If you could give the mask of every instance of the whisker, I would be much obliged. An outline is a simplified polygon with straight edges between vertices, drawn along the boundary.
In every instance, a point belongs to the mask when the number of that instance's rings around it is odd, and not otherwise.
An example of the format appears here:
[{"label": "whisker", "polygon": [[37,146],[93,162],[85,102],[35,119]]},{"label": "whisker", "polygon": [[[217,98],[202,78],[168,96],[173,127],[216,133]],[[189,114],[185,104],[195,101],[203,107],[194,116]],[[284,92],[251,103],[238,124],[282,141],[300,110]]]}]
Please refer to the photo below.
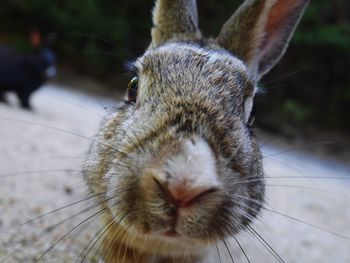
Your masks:
[{"label": "whisker", "polygon": [[124,58],[122,58],[119,56],[111,52],[109,52],[98,50],[100,51],[78,51],[74,53],[89,54],[98,54],[107,55],[115,58],[118,59],[119,62],[124,62]]},{"label": "whisker", "polygon": [[[141,248],[142,249],[140,249],[138,254],[139,254],[138,258],[140,258],[141,257],[143,252],[145,248],[145,244],[144,242]],[[114,241],[113,242],[114,244]]]},{"label": "whisker", "polygon": [[[79,134],[75,132],[60,128],[47,125],[39,124],[40,123],[31,122],[23,120],[12,119],[0,116],[0,120],[2,120],[16,123],[23,124],[40,127],[50,129],[55,131],[60,132],[79,137],[80,138],[85,139],[91,142],[97,143],[97,144],[108,148],[111,149],[122,156],[125,156],[126,154],[113,147],[110,145],[105,144],[87,136]],[[133,164],[129,163],[129,165],[134,166]],[[120,164],[119,164],[120,166],[122,165]],[[135,168],[137,168],[136,165]]]},{"label": "whisker", "polygon": [[303,85],[298,85],[291,83],[283,83],[285,84],[269,85],[263,88],[265,89],[264,92],[266,93],[274,89],[290,88],[301,89],[307,88],[309,86]]},{"label": "whisker", "polygon": [[318,66],[314,66],[306,67],[296,70],[287,74],[286,74],[274,79],[261,83],[260,85],[264,85],[289,77],[299,73],[300,72],[305,71],[318,69],[327,68],[331,67],[335,65],[339,65],[341,63],[334,63],[330,64],[327,64]]},{"label": "whisker", "polygon": [[68,221],[69,221],[78,216],[90,211],[90,210],[95,208],[99,206],[97,203],[77,212],[62,220],[44,229],[32,242],[36,242],[37,241],[47,234],[53,231],[54,229]]},{"label": "whisker", "polygon": [[[250,197],[248,197],[238,194],[230,194],[230,196],[234,196],[239,198],[238,201],[239,199],[253,202],[259,205],[263,202],[261,200]],[[233,199],[234,201],[238,199]],[[237,203],[240,205],[242,204]]]},{"label": "whisker", "polygon": [[[92,238],[88,244],[82,251],[76,261],[77,263],[82,256],[83,252],[87,250],[88,246],[92,243],[94,238],[100,233],[100,231],[104,231],[102,229]],[[96,240],[84,257],[81,262],[85,261],[84,260],[84,258],[86,258],[92,249],[98,241],[99,240]],[[126,214],[116,223],[118,224],[123,221],[127,214]],[[99,239],[103,236],[106,231],[108,231],[108,229],[102,233],[102,234]],[[113,220],[118,216],[116,216],[111,220],[112,223],[116,220]],[[130,188],[125,188],[125,189],[121,191],[126,191]],[[107,202],[111,199],[107,199],[106,202]],[[113,205],[116,205],[120,202],[118,202]],[[116,237],[118,236],[120,231],[119,231]],[[100,250],[100,248],[102,244],[100,244],[99,248]],[[120,193],[119,191],[117,194]],[[117,196],[116,194],[115,198]],[[113,224],[111,224],[112,227]]]},{"label": "whisker", "polygon": [[219,249],[217,244],[214,246],[216,246],[217,254],[218,254],[219,262],[222,263]]},{"label": "whisker", "polygon": [[348,180],[350,179],[350,175],[349,177],[339,176],[268,176],[264,178],[271,179],[284,179],[282,178],[289,179],[327,179],[344,180]]},{"label": "whisker", "polygon": [[254,235],[253,236],[257,237],[258,240],[268,251],[277,261],[281,263],[285,263],[285,262],[281,257],[271,246],[252,226],[249,226],[248,224],[247,228],[250,233]]},{"label": "whisker", "polygon": [[283,137],[281,136],[283,135],[278,135],[280,136],[276,136],[270,139],[269,139],[261,144],[260,147],[262,149],[270,143],[271,143]]},{"label": "whisker", "polygon": [[[258,226],[261,228],[262,227],[264,231],[269,231],[267,224],[258,216],[255,217],[255,218],[251,216],[251,215],[240,209],[234,211],[236,211],[240,215],[245,218],[251,221],[252,222],[258,222],[262,224]],[[245,227],[239,227],[238,229],[241,231],[245,231],[246,230]],[[247,206],[243,205],[245,206],[244,207],[249,208],[251,207]]]},{"label": "whisker", "polygon": [[[46,235],[52,232],[59,226],[69,221],[78,216],[90,211],[91,210],[101,205],[98,204],[94,204],[77,212],[54,224],[48,227],[47,227],[42,231],[30,240],[30,243],[35,243],[45,236]],[[21,248],[18,248],[12,253],[7,257],[10,258]],[[31,222],[37,219],[36,217],[35,219],[31,220]],[[44,216],[39,217],[40,218]]]},{"label": "whisker", "polygon": [[63,170],[36,170],[28,171],[16,172],[4,174],[0,175],[0,178],[2,178],[14,176],[30,174],[34,174],[57,173],[68,173],[75,172],[79,172],[82,170],[65,169],[61,169]]},{"label": "whisker", "polygon": [[24,120],[12,119],[6,117],[0,116],[0,119],[5,121],[12,122],[16,123],[29,125],[34,126],[45,128],[57,131],[62,132],[79,137],[94,142],[94,141],[92,138],[76,133],[72,131],[67,130],[62,128],[51,126],[33,122],[28,121]]},{"label": "whisker", "polygon": [[334,176],[265,176],[267,177],[249,179],[245,180],[238,180],[232,185],[239,185],[239,184],[255,182],[263,181],[266,179],[322,179],[326,180],[330,179],[339,180],[350,180],[350,177]]},{"label": "whisker", "polygon": [[[124,253],[122,262],[124,262],[124,261],[126,257],[127,251],[129,244],[130,238],[130,234],[128,237],[127,235],[126,241],[124,247]],[[128,232],[126,231],[125,230],[122,236],[122,240],[124,239],[124,235]]]},{"label": "whisker", "polygon": [[[113,226],[114,220],[117,216],[116,216],[112,218],[108,224],[103,226],[94,236],[88,243],[81,252],[76,261],[77,263],[79,260],[82,256],[80,263],[83,263],[93,248],[96,244],[109,229]],[[85,251],[87,251],[84,256],[84,257],[82,257],[83,255]],[[95,237],[99,236],[98,237],[98,238]],[[95,241],[92,240],[96,239],[95,240]],[[91,244],[92,242],[92,246]]]},{"label": "whisker", "polygon": [[[120,224],[127,216],[127,214],[124,214],[124,216],[120,218],[118,222],[114,222],[117,224]],[[116,235],[112,243],[114,244],[114,241],[118,238],[119,234],[122,230],[122,228],[121,228]],[[104,260],[106,255],[107,256],[109,252],[109,249],[111,249],[111,245],[106,252],[102,257]],[[124,230],[124,232],[121,237],[122,240],[123,236],[124,235],[125,235],[130,226],[126,226],[128,227]],[[101,243],[98,248],[96,252],[100,250],[102,245],[102,243]],[[116,215],[112,220],[112,226],[113,224],[113,223],[117,217]],[[94,242],[96,243],[92,246],[94,246],[97,242]],[[107,229],[108,230],[104,232],[106,232],[109,230]],[[104,235],[103,233],[102,236]]]},{"label": "whisker", "polygon": [[92,106],[92,103],[88,103],[91,101],[83,99],[85,100],[81,101],[84,103],[80,103],[73,99],[68,99],[67,96],[60,94],[50,94],[51,97],[59,101],[59,103],[69,105],[71,105],[83,110],[89,113],[91,113],[97,116],[102,117],[104,116],[104,112],[98,111],[96,110],[94,106]]},{"label": "whisker", "polygon": [[104,208],[100,210],[82,221],[77,225],[67,232],[60,238],[53,243],[49,248],[45,250],[35,262],[37,263],[42,259],[43,259],[48,252],[54,248],[52,247],[54,247],[63,240],[69,235],[76,229],[80,226],[96,216],[103,213],[106,209],[107,208]]},{"label": "whisker", "polygon": [[91,222],[88,222],[79,229],[79,232],[69,239],[70,243],[73,244],[74,244],[74,241],[87,229],[88,229],[93,222],[94,221],[89,221]]},{"label": "whisker", "polygon": [[129,139],[132,144],[131,148],[132,147],[135,146],[139,149],[145,154],[147,154],[145,148],[145,146],[139,143],[139,142],[136,138],[138,137],[136,136],[134,131],[130,130],[129,132],[132,134],[129,134],[125,133],[124,136]]},{"label": "whisker", "polygon": [[[298,218],[288,215],[275,211],[264,206],[261,206],[261,209],[271,212],[290,219],[299,222],[326,232],[330,234],[334,235],[343,239],[350,240],[350,237],[343,235],[340,234],[330,230],[316,225]],[[256,200],[247,198],[245,199],[247,199],[251,201],[256,202],[259,204],[261,203]],[[243,212],[242,210],[240,214],[245,217],[247,217],[246,213],[242,213]],[[234,195],[232,196],[236,196],[242,199],[244,199],[245,197],[232,194]],[[243,204],[240,204],[241,206],[252,209],[248,206]],[[235,208],[236,212],[237,211],[241,210],[239,208]],[[249,215],[248,219],[252,220]]]},{"label": "whisker", "polygon": [[[113,239],[113,240],[110,245],[109,245],[105,254],[103,257],[104,260],[107,255],[108,255],[110,250],[111,250],[115,243],[119,238],[119,234],[121,233],[122,229],[121,227],[120,229]],[[124,236],[129,228],[130,227],[128,227],[124,230],[124,232],[122,235],[123,238],[123,234]],[[127,216],[125,215],[120,222]]]},{"label": "whisker", "polygon": [[[79,211],[55,224],[50,226],[46,228],[40,233],[34,237],[31,241],[31,243],[34,243],[38,241],[42,238],[49,233],[50,233],[56,229],[54,228],[56,228],[61,225],[68,221],[72,220],[72,219],[89,211],[95,208],[100,206],[101,205],[97,203],[90,206]],[[106,192],[104,192],[89,197],[75,202],[76,204],[80,201],[82,202],[93,198],[105,193]],[[107,198],[106,201],[107,202],[117,197],[117,195],[115,195],[115,196]],[[18,249],[11,253],[7,258],[11,258]],[[49,214],[64,208],[60,208],[55,210],[48,213],[46,214]],[[65,207],[68,207],[76,205],[74,204],[70,204]],[[31,223],[33,221],[39,218],[35,218],[30,220]],[[38,217],[41,218],[46,215],[45,214],[41,216]],[[125,190],[121,190],[121,191],[125,191],[128,189],[123,189]]]},{"label": "whisker", "polygon": [[248,263],[250,263],[250,261],[245,251],[242,246],[238,240],[234,235],[233,237],[240,248],[246,259]]},{"label": "whisker", "polygon": [[275,211],[265,207],[262,207],[262,209],[263,209],[270,212],[295,221],[312,227],[323,231],[325,232],[333,235],[346,240],[350,240],[350,237],[343,235],[340,234],[327,229],[313,224],[295,217]]},{"label": "whisker", "polygon": [[230,250],[225,240],[222,240],[230,256],[232,263],[234,263],[234,260]]},{"label": "whisker", "polygon": [[322,142],[309,143],[305,145],[293,147],[291,149],[285,150],[279,152],[264,156],[264,158],[268,158],[276,156],[287,153],[296,151],[301,149],[305,149],[307,147],[318,145],[332,145],[336,143],[333,141],[320,141]]},{"label": "whisker", "polygon": [[113,46],[118,48],[124,52],[129,56],[129,59],[131,59],[135,60],[136,58],[136,56],[129,51],[124,48],[113,41],[105,39],[100,37],[85,33],[77,31],[73,31],[69,34],[75,35],[73,34],[78,35],[92,39],[93,39],[107,43],[112,45]]},{"label": "whisker", "polygon": [[45,161],[49,161],[66,160],[81,160],[81,165],[83,162],[83,158],[84,160],[87,153],[85,152],[75,156],[56,156],[54,155],[43,158],[38,158],[35,160],[39,160],[43,162]]},{"label": "whisker", "polygon": [[64,206],[53,210],[49,212],[43,214],[37,217],[31,219],[27,221],[20,224],[20,225],[24,225],[32,222],[44,217],[62,210],[76,205],[82,202],[87,201],[105,193],[107,192],[102,192],[88,197],[74,202],[70,204]]},{"label": "whisker", "polygon": [[[122,234],[120,240],[123,240],[124,239],[124,235],[127,233],[127,228]],[[119,255],[121,251],[121,247],[118,251],[117,259],[118,257],[119,259]],[[126,245],[124,245],[125,250],[126,249]],[[124,262],[124,259],[123,260]]]},{"label": "whisker", "polygon": [[327,194],[336,196],[348,199],[350,199],[350,196],[344,195],[337,193],[329,191],[324,189],[311,187],[307,186],[295,185],[290,185],[272,184],[265,184],[265,186],[272,187],[292,188],[304,189],[307,190],[319,192],[325,193]]},{"label": "whisker", "polygon": [[[258,220],[258,219],[254,217],[245,211],[238,207],[234,207],[234,210],[237,212],[242,216],[251,221],[256,220],[254,219]],[[242,204],[240,205],[246,208],[252,208],[250,207]]]},{"label": "whisker", "polygon": [[[283,166],[284,169],[287,168],[295,172],[296,175],[306,176],[305,169],[304,167],[302,170],[295,168],[295,164],[293,167],[290,162],[283,160],[280,159],[280,157],[271,157],[269,158],[264,160],[266,163],[266,167],[267,166],[269,165],[274,166],[266,162],[266,160],[269,162],[273,161]],[[294,174],[295,173],[290,173],[290,174]]]}]

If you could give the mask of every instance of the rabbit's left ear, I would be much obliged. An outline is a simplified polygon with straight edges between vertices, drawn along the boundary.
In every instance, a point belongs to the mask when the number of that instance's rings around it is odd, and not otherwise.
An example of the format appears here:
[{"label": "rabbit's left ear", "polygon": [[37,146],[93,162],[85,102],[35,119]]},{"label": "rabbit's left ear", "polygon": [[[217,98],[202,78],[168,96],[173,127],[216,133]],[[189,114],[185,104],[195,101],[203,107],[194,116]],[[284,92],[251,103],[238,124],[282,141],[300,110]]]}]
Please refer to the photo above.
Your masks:
[{"label": "rabbit's left ear", "polygon": [[254,77],[258,80],[272,68],[280,59],[283,55],[286,49],[296,27],[309,1],[310,0],[246,0],[233,16],[225,23],[217,39],[219,44],[245,62]]},{"label": "rabbit's left ear", "polygon": [[154,25],[151,32],[152,36],[152,45],[156,47],[164,43],[169,40],[194,41],[201,39],[201,35],[200,31],[198,27],[198,16],[196,0],[157,0],[156,4],[153,11],[153,23]]}]

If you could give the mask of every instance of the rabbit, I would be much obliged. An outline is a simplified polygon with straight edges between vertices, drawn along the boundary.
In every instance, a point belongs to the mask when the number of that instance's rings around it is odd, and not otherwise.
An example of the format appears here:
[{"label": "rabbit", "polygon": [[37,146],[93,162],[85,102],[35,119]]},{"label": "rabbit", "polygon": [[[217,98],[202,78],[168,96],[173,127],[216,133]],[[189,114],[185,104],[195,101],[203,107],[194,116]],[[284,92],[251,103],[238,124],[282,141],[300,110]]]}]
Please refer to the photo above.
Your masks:
[{"label": "rabbit", "polygon": [[29,102],[31,94],[41,86],[47,80],[55,76],[56,72],[55,63],[55,54],[47,47],[40,48],[36,53],[30,54],[22,54],[4,46],[0,46],[0,100],[5,101],[5,92],[15,92],[17,95],[23,108],[27,109],[31,109],[30,100]]},{"label": "rabbit", "polygon": [[215,248],[215,244],[244,230],[256,219],[264,203],[265,186],[262,158],[257,141],[250,127],[251,112],[258,82],[283,56],[293,33],[309,1],[305,0],[246,0],[225,24],[216,38],[203,38],[198,26],[196,0],[157,0],[153,12],[152,42],[145,52],[131,66],[134,76],[128,85],[125,103],[116,111],[105,117],[91,146],[82,173],[91,195],[95,195],[101,211],[105,228],[101,237],[101,262],[109,263],[122,262],[128,263],[171,262],[205,262],[209,252]]}]

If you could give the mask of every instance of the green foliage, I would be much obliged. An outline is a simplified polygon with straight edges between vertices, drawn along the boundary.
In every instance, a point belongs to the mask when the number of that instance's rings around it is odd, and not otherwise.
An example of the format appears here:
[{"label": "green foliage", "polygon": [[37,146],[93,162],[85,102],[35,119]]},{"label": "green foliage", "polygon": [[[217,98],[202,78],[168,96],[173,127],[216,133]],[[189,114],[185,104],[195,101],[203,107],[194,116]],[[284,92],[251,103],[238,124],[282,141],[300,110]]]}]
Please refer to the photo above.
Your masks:
[{"label": "green foliage", "polygon": [[[149,45],[153,0],[83,0],[79,1],[63,0],[2,0],[0,4],[0,16],[3,20],[0,24],[0,41],[2,37],[22,51],[28,51],[30,46],[27,40],[28,32],[35,26],[43,32],[54,32],[58,35],[55,46],[59,61],[76,68],[81,72],[105,78],[120,72],[124,61],[134,58],[128,53],[139,54]],[[306,124],[350,129],[345,112],[350,111],[350,75],[348,71],[350,64],[350,0],[313,0],[310,4],[294,37],[287,55],[273,72],[265,78],[268,83],[270,79],[280,79],[271,83],[272,87],[277,86],[288,86],[292,88],[273,88],[263,103],[258,103],[258,114],[262,120],[270,118],[302,126]],[[243,0],[198,0],[200,24],[205,36],[217,36],[221,26]],[[289,77],[280,77],[295,71],[299,74],[293,74]],[[302,68],[315,68],[306,72]]]},{"label": "green foliage", "polygon": [[[328,0],[318,0],[311,3],[304,15],[301,28],[297,30],[293,42],[300,44],[305,44],[318,46],[319,45],[332,45],[333,47],[340,48],[344,50],[349,50],[350,44],[350,24],[348,19],[350,18],[347,13],[349,13],[349,5],[347,1],[341,0],[330,1]],[[341,8],[345,10],[336,10]]]},{"label": "green foliage", "polygon": [[284,103],[282,111],[285,116],[285,119],[290,121],[291,123],[298,124],[302,124],[307,122],[311,120],[312,116],[312,109],[308,108],[304,105],[296,101],[294,101],[289,99],[284,102]]},{"label": "green foliage", "polygon": [[30,44],[27,39],[22,37],[23,38],[16,38],[12,45],[15,49],[20,51],[24,53],[28,53],[32,51],[31,45]]},{"label": "green foliage", "polygon": [[296,34],[295,39],[294,37],[294,42],[299,44],[318,45],[331,45],[334,47],[339,48],[345,50],[349,49],[350,43],[350,25],[344,25],[324,25],[314,29],[313,31],[302,34]]}]

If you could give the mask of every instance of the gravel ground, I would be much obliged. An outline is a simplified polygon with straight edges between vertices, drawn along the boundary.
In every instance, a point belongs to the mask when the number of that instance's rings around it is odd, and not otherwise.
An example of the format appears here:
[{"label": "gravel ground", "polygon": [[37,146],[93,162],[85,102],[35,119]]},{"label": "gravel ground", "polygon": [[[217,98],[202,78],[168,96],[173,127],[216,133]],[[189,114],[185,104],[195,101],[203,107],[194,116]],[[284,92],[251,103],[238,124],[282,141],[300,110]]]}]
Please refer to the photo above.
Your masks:
[{"label": "gravel ground", "polygon": [[[88,222],[77,227],[80,222],[95,212],[77,213],[92,204],[89,200],[23,224],[28,220],[83,198],[86,191],[84,184],[78,174],[89,144],[87,137],[93,136],[101,118],[111,106],[112,102],[81,94],[53,85],[47,85],[33,96],[34,112],[23,111],[17,107],[0,104],[0,262],[35,262],[40,259],[44,262],[75,262],[80,255],[85,255],[89,249],[87,245],[99,229],[99,220],[95,216]],[[350,193],[350,167],[346,164],[341,164],[314,157],[302,152],[290,151],[294,146],[286,149],[271,142],[264,145],[265,167],[267,177],[280,177],[267,179],[267,192],[268,210],[264,211],[253,227],[280,256],[286,262],[350,262],[350,231],[350,211],[349,207]],[[278,262],[258,238],[249,233],[242,233],[237,238],[251,262]],[[227,241],[235,262],[248,262],[235,240]],[[222,262],[232,262],[225,247],[222,243],[220,250]],[[94,262],[95,252],[91,250],[85,262]],[[219,262],[216,254],[209,262]],[[270,139],[263,138],[262,144]],[[59,238],[67,236],[58,243]],[[317,178],[299,178],[308,176]],[[44,252],[52,246],[48,253]]]}]

